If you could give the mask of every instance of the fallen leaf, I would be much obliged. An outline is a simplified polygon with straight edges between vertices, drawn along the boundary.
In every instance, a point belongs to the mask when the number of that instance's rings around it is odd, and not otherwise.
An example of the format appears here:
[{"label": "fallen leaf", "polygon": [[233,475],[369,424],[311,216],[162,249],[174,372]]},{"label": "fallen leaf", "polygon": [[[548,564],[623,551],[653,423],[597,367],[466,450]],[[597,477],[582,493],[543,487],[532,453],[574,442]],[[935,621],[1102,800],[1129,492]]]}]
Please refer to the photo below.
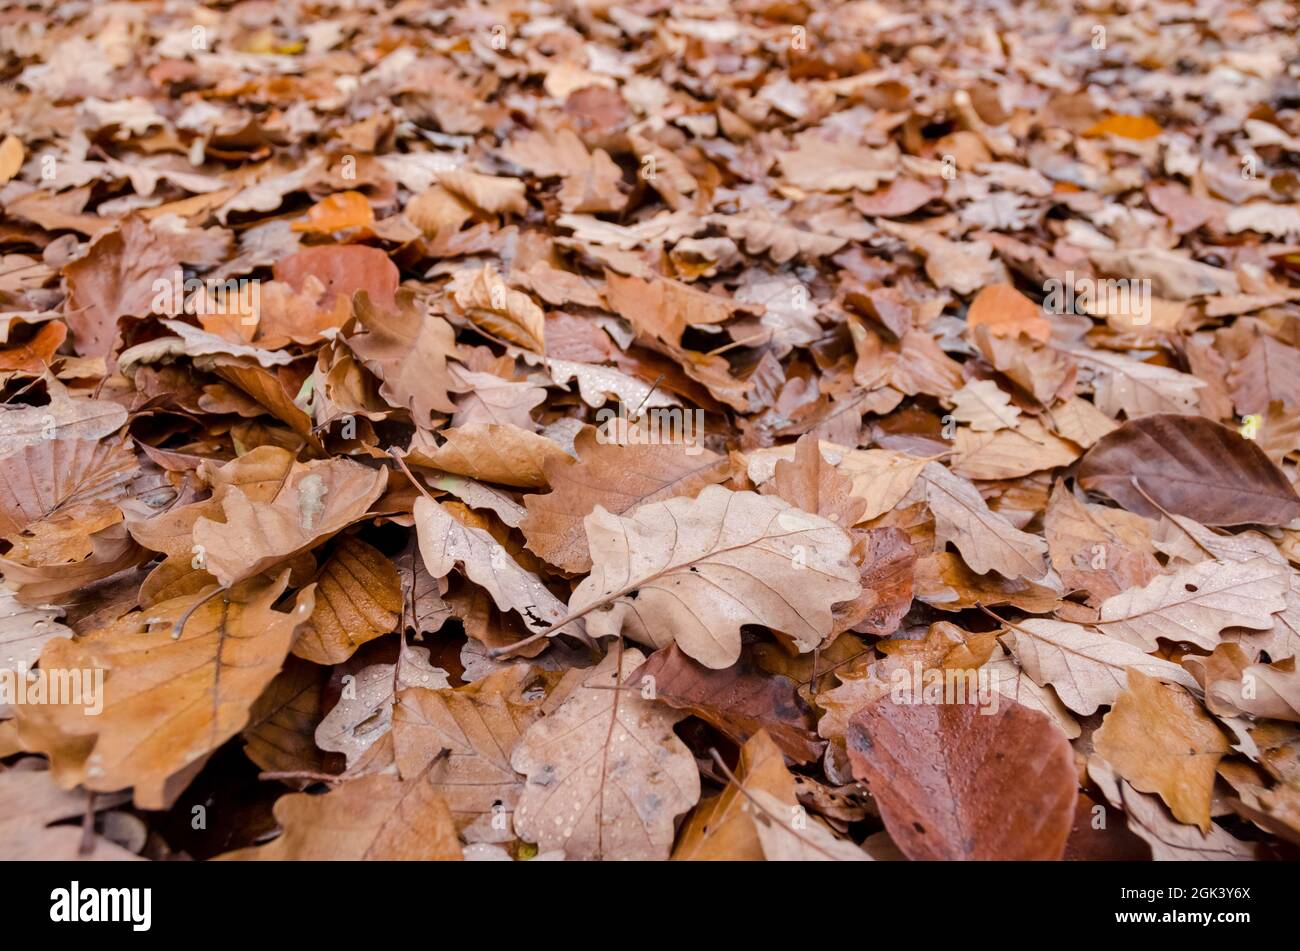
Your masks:
[{"label": "fallen leaf", "polygon": [[754,737],[764,735],[794,761],[802,763],[816,761],[825,745],[817,736],[812,712],[798,694],[792,681],[781,675],[763,673],[743,656],[739,663],[723,670],[711,670],[686,656],[676,644],[656,652],[630,676],[629,682],[654,699],[690,713],[710,723],[737,743],[744,744]]},{"label": "fallen leaf", "polygon": [[450,811],[443,800],[424,776],[402,780],[392,773],[379,773],[344,783],[322,796],[294,793],[281,797],[275,805],[275,816],[283,832],[269,844],[226,853],[218,858],[229,861],[436,861],[459,860],[463,857]]},{"label": "fallen leaf", "polygon": [[545,694],[543,679],[526,664],[515,664],[459,689],[408,688],[399,692],[391,723],[397,769],[404,779],[428,781],[447,804],[456,828],[468,842],[507,842],[513,838],[512,816],[523,788],[523,781],[510,765],[510,754],[526,730],[539,718]]},{"label": "fallen leaf", "polygon": [[1002,702],[991,715],[974,703],[895,703],[887,696],[869,703],[853,719],[846,739],[854,775],[868,783],[889,834],[911,860],[956,859],[1061,859],[1072,823],[1077,787],[1073,755],[1065,737],[1046,716],[1013,702]]},{"label": "fallen leaf", "polygon": [[1290,589],[1290,569],[1264,557],[1243,562],[1207,561],[1153,579],[1144,587],[1133,587],[1112,596],[1100,605],[1097,625],[1103,632],[1154,651],[1158,639],[1192,643],[1209,650],[1218,645],[1220,632],[1228,626],[1267,630],[1272,627],[1271,615],[1287,607],[1283,597]]},{"label": "fallen leaf", "polygon": [[193,541],[201,547],[205,568],[225,587],[288,559],[364,517],[371,504],[379,497],[387,481],[385,473],[345,459],[333,459],[294,466],[273,497],[263,500],[251,498],[241,487],[234,486],[221,498],[221,522],[215,513],[200,516],[193,524]]},{"label": "fallen leaf", "polygon": [[354,538],[345,538],[336,548],[315,577],[316,601],[312,614],[300,631],[292,649],[295,655],[318,664],[329,665],[344,662],[363,644],[396,629],[402,605],[400,581],[397,570],[388,558],[371,546]]},{"label": "fallen leaf", "polygon": [[1022,334],[1043,344],[1048,343],[1051,335],[1051,325],[1040,308],[1009,284],[994,284],[984,288],[976,295],[966,314],[967,324],[972,327],[987,326],[993,335],[1014,337]]},{"label": "fallen leaf", "polygon": [[[1097,442],[1084,457],[1079,467],[1079,484],[1087,490],[1104,493],[1130,511],[1153,518],[1162,509],[1195,519],[1205,525],[1285,524],[1300,516],[1300,498],[1279,470],[1255,444],[1229,429],[1205,418],[1159,414],[1130,421]],[[1160,508],[1147,500],[1148,495]]]},{"label": "fallen leaf", "polygon": [[422,313],[412,296],[399,293],[395,309],[384,311],[364,293],[355,302],[355,313],[361,332],[346,338],[346,343],[366,367],[381,379],[380,394],[392,404],[408,409],[417,426],[427,429],[434,428],[434,413],[451,413],[456,409],[448,391],[457,387],[446,359],[455,353],[454,333],[445,320],[434,314]]},{"label": "fallen leaf", "polygon": [[1216,767],[1221,757],[1232,750],[1225,736],[1183,689],[1164,685],[1132,667],[1127,672],[1127,688],[1117,699],[1093,738],[1096,751],[1125,779],[1139,791],[1159,794],[1179,821],[1199,826],[1206,835],[1211,829],[1210,809]]},{"label": "fallen leaf", "polygon": [[623,515],[642,505],[680,496],[692,497],[706,485],[725,480],[730,468],[726,460],[709,451],[672,443],[621,445],[608,439],[602,431],[585,427],[574,440],[577,464],[558,460],[544,462],[546,483],[554,490],[547,494],[524,496],[528,514],[519,525],[530,549],[552,564],[574,573],[589,570],[591,565],[584,520],[598,505],[614,515]]},{"label": "fallen leaf", "polygon": [[859,595],[858,569],[849,560],[851,538],[828,520],[796,509],[777,498],[706,486],[695,499],[677,498],[640,505],[627,516],[614,515],[599,506],[584,520],[593,560],[592,574],[577,587],[569,601],[570,615],[586,614],[589,632],[601,638],[622,632],[657,649],[675,642],[690,657],[713,669],[730,667],[740,655],[740,626],[747,623],[765,625],[787,636],[800,651],[812,650],[832,631],[831,605]]},{"label": "fallen leaf", "polygon": [[1178,665],[1145,653],[1142,649],[1119,639],[1078,624],[1049,619],[1026,619],[1009,628],[1006,634],[1011,651],[1030,677],[1041,686],[1051,685],[1064,704],[1076,713],[1089,716],[1101,705],[1113,705],[1124,689],[1128,670],[1134,669],[1149,677],[1197,690],[1196,681]]},{"label": "fallen leaf", "polygon": [[[86,737],[80,760],[57,765],[91,789],[111,792],[132,786],[138,808],[165,809],[179,789],[168,789],[171,777],[195,766],[248,723],[250,707],[276,675],[289,652],[295,630],[312,613],[312,589],[301,590],[289,614],[271,609],[287,585],[287,572],[275,582],[248,586],[238,592],[189,596],[154,605],[146,617],[133,612],[112,625],[77,640],[54,639],[46,643],[41,660],[42,669],[107,670],[98,715],[89,715],[95,704],[66,703],[48,707],[31,724],[36,731],[52,730],[55,736]],[[185,621],[179,637],[173,637],[173,625]],[[18,707],[20,722],[30,708]]]},{"label": "fallen leaf", "polygon": [[611,651],[594,669],[571,671],[555,690],[566,699],[527,729],[510,758],[513,769],[527,777],[514,817],[518,835],[544,849],[561,848],[570,859],[667,859],[674,836],[674,819],[696,803],[700,794],[699,776],[691,755],[672,729],[682,715],[641,699],[639,690],[625,680],[645,659],[639,650]]},{"label": "fallen leaf", "polygon": [[719,796],[702,800],[682,829],[672,855],[673,861],[763,861],[766,857],[757,826],[757,810],[749,797],[761,791],[776,801],[778,814],[794,815],[797,807],[794,778],[786,768],[781,750],[766,732],[760,730],[742,746],[735,775]]}]

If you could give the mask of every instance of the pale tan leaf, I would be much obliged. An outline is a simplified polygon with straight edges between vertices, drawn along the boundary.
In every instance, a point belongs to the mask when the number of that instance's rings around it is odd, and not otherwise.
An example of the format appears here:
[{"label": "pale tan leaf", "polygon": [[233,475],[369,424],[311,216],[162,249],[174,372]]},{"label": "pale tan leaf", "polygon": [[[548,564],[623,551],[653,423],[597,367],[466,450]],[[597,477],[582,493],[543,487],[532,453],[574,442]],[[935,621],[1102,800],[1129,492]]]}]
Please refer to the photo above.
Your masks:
[{"label": "pale tan leaf", "polygon": [[[823,440],[819,443],[823,458],[852,481],[851,495],[868,503],[858,523],[870,521],[890,511],[907,496],[927,463],[927,459],[883,449],[860,450],[837,445]],[[768,449],[761,449],[748,454],[747,475],[756,485],[763,486],[774,477],[777,463],[782,460],[794,460],[795,446],[787,445]]]},{"label": "pale tan leaf", "polygon": [[1014,427],[1021,411],[1011,403],[1010,397],[990,380],[972,380],[951,395],[950,400],[954,407],[952,416],[958,423],[966,423],[973,430],[979,432],[995,432],[999,430]]},{"label": "pale tan leaf", "polygon": [[559,445],[543,436],[509,424],[499,423],[473,423],[444,431],[445,441],[439,446],[433,446],[431,440],[418,433],[412,443],[408,462],[491,483],[526,488],[541,488],[547,485],[546,469],[550,466],[572,463],[572,459]]},{"label": "pale tan leaf", "polygon": [[510,755],[525,730],[541,715],[541,704],[545,696],[544,679],[528,664],[513,664],[462,688],[436,690],[409,688],[398,693],[391,723],[396,764],[403,778],[425,776],[448,804],[457,829],[468,842],[506,842],[514,838],[512,816],[524,783],[511,766]]},{"label": "pale tan leaf", "polygon": [[1195,679],[1178,665],[1146,654],[1139,648],[1117,638],[1105,635],[1082,625],[1049,619],[1026,619],[1009,628],[1005,634],[1012,652],[1028,674],[1041,686],[1051,685],[1066,706],[1080,715],[1092,715],[1100,705],[1112,705],[1125,687],[1128,669],[1133,669],[1167,682],[1181,685],[1195,692],[1200,691]]},{"label": "pale tan leaf", "polygon": [[356,300],[355,313],[361,332],[346,339],[348,346],[381,381],[380,393],[391,405],[407,409],[418,427],[432,428],[434,413],[451,413],[455,408],[448,393],[457,383],[449,373],[447,357],[455,352],[454,332],[448,323],[436,314],[422,313],[412,294],[402,291],[397,294],[397,310],[385,312],[364,295]]},{"label": "pale tan leaf", "polygon": [[523,215],[528,211],[525,182],[520,179],[485,175],[463,170],[452,170],[438,173],[438,184],[478,208],[492,214],[507,212]]},{"label": "pale tan leaf", "polygon": [[1018,530],[1003,516],[990,510],[973,485],[937,463],[928,463],[921,474],[925,500],[935,518],[936,539],[942,544],[952,542],[973,571],[981,575],[993,570],[1010,579],[1025,578],[1036,580],[1043,578],[1048,570],[1044,557],[1048,546],[1042,538]]},{"label": "pale tan leaf", "polygon": [[799,187],[817,191],[842,191],[855,189],[866,192],[874,191],[884,182],[896,177],[899,167],[897,147],[892,145],[882,149],[871,149],[850,141],[831,142],[804,135],[800,137],[795,150],[778,153],[778,159],[785,178]]},{"label": "pale tan leaf", "polygon": [[1155,650],[1158,638],[1176,642],[1189,642],[1211,651],[1220,641],[1220,632],[1227,627],[1242,627],[1265,631],[1272,627],[1271,615],[1286,608],[1284,596],[1290,589],[1290,568],[1265,557],[1242,562],[1206,561],[1154,579],[1144,587],[1128,589],[1107,599],[1100,607],[1097,627],[1110,636],[1122,638],[1147,650]]},{"label": "pale tan leaf", "polygon": [[703,665],[716,669],[732,666],[740,655],[742,624],[762,624],[786,635],[801,652],[814,649],[833,629],[832,603],[854,599],[861,590],[858,567],[851,561],[852,540],[845,530],[821,517],[801,511],[778,498],[709,485],[694,499],[680,497],[641,505],[624,518],[597,507],[584,521],[593,561],[592,573],[575,590],[568,605],[571,613],[588,612],[588,632],[600,636],[626,635],[659,649],[673,643]]},{"label": "pale tan leaf", "polygon": [[312,546],[364,517],[387,483],[386,473],[343,458],[296,464],[274,496],[267,501],[251,499],[242,488],[233,486],[221,499],[222,522],[202,514],[193,524],[193,539],[202,549],[205,567],[224,587],[252,576]]},{"label": "pale tan leaf", "polygon": [[469,319],[493,336],[538,353],[545,353],[545,317],[541,308],[525,293],[508,287],[490,264],[484,264],[480,270],[466,269],[457,273],[450,289],[453,297]]},{"label": "pale tan leaf", "polygon": [[1049,410],[1046,419],[1057,434],[1085,449],[1089,448],[1101,438],[1118,427],[1116,422],[1096,408],[1092,402],[1078,397],[1073,397]]},{"label": "pale tan leaf", "polygon": [[817,819],[808,817],[801,806],[788,807],[770,793],[757,788],[750,793],[753,799],[749,806],[754,809],[753,819],[765,858],[769,861],[872,861],[872,856],[851,841],[839,838]]},{"label": "pale tan leaf", "polygon": [[1078,447],[1054,435],[1035,419],[1024,419],[1017,428],[980,433],[961,427],[954,434],[954,456],[952,472],[970,479],[991,480],[1018,478],[1036,472],[1070,465],[1082,453]]},{"label": "pale tan leaf", "polygon": [[1120,355],[1096,350],[1073,350],[1069,353],[1094,373],[1095,402],[1098,408],[1113,418],[1124,412],[1129,419],[1156,413],[1188,413],[1195,410],[1198,400],[1198,391],[1206,385],[1194,376]]},{"label": "pale tan leaf", "polygon": [[641,698],[640,688],[623,680],[645,661],[642,652],[632,648],[612,651],[594,668],[570,671],[554,693],[565,698],[561,704],[527,729],[511,756],[512,767],[527,779],[515,813],[515,826],[520,838],[537,843],[541,850],[562,849],[570,859],[617,859],[650,860],[667,858],[674,838],[674,819],[696,803],[700,794],[700,775],[689,750],[674,733],[673,726],[684,714]]},{"label": "pale tan leaf", "polygon": [[780,806],[780,814],[793,817],[797,804],[794,778],[786,767],[781,750],[764,730],[760,730],[742,746],[734,778],[718,796],[703,800],[682,828],[672,855],[673,861],[759,861],[765,858],[757,827],[756,810],[747,795],[763,791]]},{"label": "pale tan leaf", "polygon": [[[430,575],[436,578],[445,577],[458,563],[467,577],[488,592],[502,611],[516,611],[529,626],[537,630],[546,630],[566,616],[565,604],[549,591],[537,576],[523,568],[487,530],[464,523],[456,518],[449,507],[420,496],[414,503],[414,515],[422,559]],[[582,624],[575,622],[551,632],[581,636]]]}]

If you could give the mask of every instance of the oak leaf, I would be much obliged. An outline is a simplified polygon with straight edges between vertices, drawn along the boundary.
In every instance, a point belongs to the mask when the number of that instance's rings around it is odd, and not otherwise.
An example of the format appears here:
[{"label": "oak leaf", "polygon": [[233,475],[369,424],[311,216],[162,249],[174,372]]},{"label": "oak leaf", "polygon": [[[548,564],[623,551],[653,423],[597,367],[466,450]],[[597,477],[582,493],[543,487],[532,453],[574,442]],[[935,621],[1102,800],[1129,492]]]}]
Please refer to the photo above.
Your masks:
[{"label": "oak leaf", "polygon": [[850,561],[851,539],[842,529],[821,517],[796,509],[778,498],[709,485],[694,499],[680,497],[642,505],[621,517],[598,507],[584,520],[593,561],[592,573],[575,590],[569,602],[570,614],[588,614],[588,631],[597,636],[614,636],[623,631],[636,640],[658,648],[676,642],[686,654],[714,669],[731,666],[740,655],[742,624],[763,624],[786,636],[800,652],[814,649],[830,634],[833,626],[832,603],[854,599],[860,592],[857,567]]},{"label": "oak leaf", "polygon": [[583,520],[598,505],[615,515],[622,515],[641,505],[679,496],[694,496],[706,485],[725,480],[730,468],[728,461],[709,451],[672,443],[621,445],[603,436],[602,432],[588,427],[580,431],[573,444],[578,458],[576,465],[558,460],[545,462],[545,477],[553,492],[523,497],[528,514],[519,525],[531,549],[552,564],[574,573],[590,570],[591,562]]},{"label": "oak leaf", "polygon": [[1132,588],[1113,595],[1100,605],[1097,627],[1107,633],[1154,651],[1158,639],[1192,643],[1210,651],[1220,642],[1220,632],[1229,626],[1268,631],[1273,625],[1271,615],[1286,608],[1284,597],[1291,588],[1291,571],[1285,564],[1263,557],[1245,561],[1206,561],[1155,578],[1145,586]]},{"label": "oak leaf", "polygon": [[1076,713],[1089,716],[1101,705],[1113,705],[1125,686],[1128,670],[1135,669],[1151,677],[1196,690],[1196,681],[1178,665],[1144,653],[1141,649],[1118,638],[1103,634],[1082,625],[1047,619],[1026,619],[1009,628],[1006,634],[1011,651],[1033,680],[1041,686],[1052,685],[1063,703]]},{"label": "oak leaf", "polygon": [[312,614],[301,630],[293,648],[294,655],[319,664],[326,665],[342,663],[363,644],[396,629],[402,606],[401,584],[397,570],[389,559],[373,547],[355,538],[345,538],[333,551],[316,576],[316,602]]},{"label": "oak leaf", "polygon": [[226,853],[218,858],[229,861],[325,861],[329,860],[412,861],[460,860],[463,856],[450,811],[443,799],[423,775],[403,780],[393,772],[383,772],[346,782],[322,796],[294,792],[277,800],[274,812],[283,833],[269,844]]},{"label": "oak leaf", "polygon": [[544,678],[527,664],[514,664],[461,688],[436,690],[409,688],[399,691],[391,720],[396,765],[403,778],[425,778],[447,803],[458,831],[469,842],[507,842],[515,836],[510,821],[524,784],[511,766],[510,755],[524,732],[539,718],[546,691]]},{"label": "oak leaf", "polygon": [[756,810],[749,797],[760,791],[775,799],[781,815],[792,816],[796,807],[795,781],[785,765],[781,750],[765,731],[760,730],[742,745],[734,777],[719,795],[702,800],[683,827],[672,855],[673,861],[762,861],[766,856],[758,833]]},{"label": "oak leaf", "polygon": [[542,850],[560,848],[570,859],[667,859],[674,836],[674,819],[697,802],[700,794],[699,774],[690,752],[672,730],[682,715],[641,698],[639,687],[626,679],[645,660],[640,651],[632,648],[611,652],[595,668],[571,670],[554,691],[564,700],[524,732],[511,757],[511,766],[527,778],[515,815],[515,826],[520,838],[537,843]]},{"label": "oak leaf", "polygon": [[220,501],[222,521],[217,521],[215,512],[197,517],[192,528],[193,543],[202,547],[204,566],[224,587],[252,576],[290,558],[363,518],[386,486],[386,473],[340,458],[295,465],[273,497],[265,500],[251,498],[242,488],[233,485]]},{"label": "oak leaf", "polygon": [[[271,607],[286,589],[287,572],[273,583],[255,583],[210,598],[211,592],[155,604],[146,617],[136,612],[77,641],[56,639],[46,643],[41,668],[105,670],[102,712],[90,716],[88,707],[72,703],[48,707],[56,735],[86,737],[90,744],[73,774],[90,789],[110,792],[133,786],[136,805],[145,809],[164,809],[178,789],[168,789],[172,776],[199,767],[209,754],[247,725],[250,708],[283,665],[298,626],[310,615],[314,600],[311,588],[300,591],[290,613],[275,612]],[[183,622],[179,637],[173,637],[173,627]]]},{"label": "oak leaf", "polygon": [[787,677],[763,672],[744,656],[738,663],[722,670],[713,670],[689,659],[676,644],[654,653],[630,678],[631,682],[653,692],[653,698],[677,709],[684,710],[710,723],[737,743],[742,744],[763,733],[796,763],[814,762],[821,754],[825,744],[817,736],[812,711],[798,694],[794,683]]},{"label": "oak leaf", "polygon": [[952,542],[973,571],[981,575],[993,569],[1008,579],[1026,578],[1032,580],[1040,580],[1049,571],[1043,558],[1048,546],[1042,538],[1016,529],[1004,516],[989,509],[972,483],[954,474],[938,463],[928,463],[921,473],[924,498],[935,518],[936,539],[942,543]]},{"label": "oak leaf", "polygon": [[1199,826],[1204,834],[1211,832],[1211,802],[1217,763],[1231,748],[1225,735],[1182,688],[1162,685],[1158,680],[1130,667],[1127,676],[1127,689],[1119,696],[1092,739],[1098,754],[1139,791],[1159,794],[1179,821]]},{"label": "oak leaf", "polygon": [[398,293],[396,309],[384,311],[364,294],[356,299],[354,310],[361,332],[346,338],[347,345],[367,367],[381,379],[380,393],[390,404],[409,410],[416,425],[426,429],[434,428],[433,413],[452,413],[455,408],[447,390],[459,388],[450,373],[447,358],[455,353],[454,332],[444,319],[431,313],[421,313],[413,295]]}]

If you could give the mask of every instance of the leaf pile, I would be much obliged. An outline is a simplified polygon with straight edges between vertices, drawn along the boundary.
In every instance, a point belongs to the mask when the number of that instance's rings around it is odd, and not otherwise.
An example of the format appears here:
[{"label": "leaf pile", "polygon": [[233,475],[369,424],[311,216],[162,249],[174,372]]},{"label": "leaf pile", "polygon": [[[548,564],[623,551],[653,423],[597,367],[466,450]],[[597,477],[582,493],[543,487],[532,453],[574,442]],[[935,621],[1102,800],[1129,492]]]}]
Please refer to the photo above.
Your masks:
[{"label": "leaf pile", "polygon": [[970,0],[536,4],[522,3],[175,4],[23,5],[0,14],[5,78],[0,104],[0,838],[3,857],[560,860],[1238,859],[1294,857],[1300,844],[1300,424],[1300,100],[1291,5],[1047,3],[1033,12]]}]

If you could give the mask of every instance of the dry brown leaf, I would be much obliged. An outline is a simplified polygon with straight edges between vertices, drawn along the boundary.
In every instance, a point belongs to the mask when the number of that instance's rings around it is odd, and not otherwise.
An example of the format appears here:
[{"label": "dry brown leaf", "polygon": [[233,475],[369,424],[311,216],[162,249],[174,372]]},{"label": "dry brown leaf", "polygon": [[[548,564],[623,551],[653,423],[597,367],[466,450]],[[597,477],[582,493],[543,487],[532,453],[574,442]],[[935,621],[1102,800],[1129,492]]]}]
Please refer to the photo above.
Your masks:
[{"label": "dry brown leaf", "polygon": [[759,731],[742,746],[734,778],[718,796],[703,800],[681,830],[671,858],[675,861],[761,861],[766,857],[757,829],[756,809],[749,797],[759,791],[765,792],[779,804],[784,814],[793,817],[796,807],[795,780],[786,768],[781,751],[765,731]]},{"label": "dry brown leaf", "polygon": [[545,680],[527,664],[514,664],[462,688],[437,690],[410,688],[398,692],[391,725],[398,772],[406,779],[425,779],[447,803],[457,829],[468,842],[509,842],[515,835],[511,820],[523,787],[523,780],[510,765],[510,754],[527,728],[539,718],[545,694]]},{"label": "dry brown leaf", "polygon": [[293,654],[321,665],[338,664],[348,659],[361,645],[396,629],[402,606],[401,585],[397,570],[389,559],[373,547],[354,538],[345,538],[335,549],[314,579],[316,585],[315,606],[310,618],[302,628],[294,644]]},{"label": "dry brown leaf", "polygon": [[[547,630],[566,616],[565,604],[553,595],[536,575],[523,568],[501,544],[484,528],[474,525],[463,509],[421,497],[414,502],[414,515],[423,563],[432,577],[445,577],[458,564],[466,576],[488,592],[502,611],[515,610],[532,629]],[[575,623],[561,626],[552,632],[581,636],[582,625]]]},{"label": "dry brown leaf", "polygon": [[266,500],[251,498],[240,486],[231,486],[220,500],[222,521],[217,520],[218,513],[200,515],[193,524],[192,536],[202,555],[204,568],[224,586],[254,576],[324,540],[366,515],[371,504],[380,496],[388,480],[385,473],[345,459],[332,459],[294,466],[274,495]]},{"label": "dry brown leaf", "polygon": [[1048,570],[1044,557],[1048,546],[1043,539],[1016,529],[1005,517],[990,510],[973,485],[937,463],[928,463],[921,473],[925,501],[935,517],[937,539],[942,543],[952,542],[973,571],[981,575],[993,570],[1009,579],[1041,580]]},{"label": "dry brown leaf", "polygon": [[823,518],[800,510],[779,499],[709,485],[694,499],[680,497],[642,505],[623,518],[598,507],[584,520],[593,560],[592,573],[577,587],[569,601],[570,614],[586,614],[589,632],[600,637],[623,633],[657,649],[673,643],[705,666],[717,669],[731,666],[739,656],[741,624],[762,624],[785,635],[800,652],[814,649],[832,632],[831,604],[856,598],[860,591],[857,568],[850,559],[851,540],[844,530]]},{"label": "dry brown leaf", "polygon": [[553,490],[550,494],[524,496],[528,515],[519,525],[531,549],[552,564],[573,572],[589,571],[591,563],[583,520],[598,505],[619,516],[641,505],[677,496],[694,496],[703,486],[725,480],[730,468],[728,461],[709,451],[672,443],[621,445],[604,437],[601,431],[585,427],[574,440],[578,463],[547,461],[544,476]]},{"label": "dry brown leaf", "polygon": [[1070,465],[1082,453],[1077,447],[1053,434],[1038,421],[1031,418],[1021,421],[1017,428],[980,433],[961,427],[954,432],[954,458],[951,470],[958,475],[975,480],[1011,479],[1041,471]]},{"label": "dry brown leaf", "polygon": [[1220,642],[1220,632],[1229,626],[1268,631],[1273,625],[1271,615],[1287,607],[1283,597],[1290,589],[1292,572],[1285,564],[1263,557],[1245,561],[1207,561],[1155,578],[1145,586],[1130,588],[1107,599],[1099,606],[1098,629],[1150,651],[1157,647],[1157,638],[1192,643],[1210,651]]},{"label": "dry brown leaf", "polygon": [[1199,826],[1203,834],[1211,832],[1211,801],[1216,768],[1220,758],[1232,750],[1224,734],[1182,688],[1166,686],[1131,666],[1127,674],[1127,688],[1117,699],[1093,738],[1097,753],[1139,791],[1159,794],[1179,821]]},{"label": "dry brown leaf", "polygon": [[1135,669],[1146,675],[1193,690],[1198,690],[1195,680],[1177,665],[1145,653],[1140,648],[1082,625],[1047,619],[1026,619],[1009,628],[1006,635],[1011,651],[1033,680],[1041,686],[1052,685],[1064,704],[1076,713],[1089,716],[1101,705],[1113,705],[1125,686],[1128,670]]},{"label": "dry brown leaf", "polygon": [[435,314],[423,313],[412,295],[399,293],[395,310],[383,311],[365,295],[356,300],[355,313],[362,332],[347,338],[347,345],[382,382],[379,393],[392,404],[408,409],[417,426],[427,429],[434,427],[433,413],[451,413],[455,408],[447,390],[459,388],[450,373],[447,358],[455,353],[454,333],[445,320]]},{"label": "dry brown leaf", "polygon": [[588,670],[571,670],[552,695],[565,698],[557,707],[548,702],[545,716],[528,728],[510,756],[513,769],[527,778],[515,815],[515,827],[521,838],[536,842],[542,850],[561,849],[569,859],[667,859],[673,841],[675,818],[698,802],[700,791],[699,774],[688,749],[673,732],[673,726],[683,715],[641,698],[639,688],[625,680],[645,659],[639,650],[611,651],[600,664]]},{"label": "dry brown leaf", "polygon": [[545,317],[543,311],[527,294],[508,287],[490,264],[486,264],[480,269],[459,271],[452,286],[454,299],[469,319],[493,336],[537,353],[545,353]]},{"label": "dry brown leaf", "polygon": [[283,833],[269,844],[226,853],[219,858],[228,861],[320,861],[324,860],[371,861],[435,861],[460,860],[463,856],[448,806],[424,775],[402,780],[393,772],[385,772],[349,781],[323,795],[291,793],[276,802],[275,815]]},{"label": "dry brown leaf", "polygon": [[[78,640],[51,639],[42,653],[41,668],[107,670],[99,715],[89,715],[89,707],[75,703],[18,709],[22,734],[48,751],[54,743],[54,766],[61,784],[72,778],[93,790],[114,791],[133,786],[136,805],[145,809],[165,809],[180,790],[168,785],[174,775],[199,767],[207,756],[248,724],[250,708],[285,663],[296,629],[310,616],[314,600],[311,588],[300,591],[289,614],[271,610],[287,585],[287,572],[274,583],[251,583],[236,591],[180,598],[152,606],[147,616],[134,611],[113,624]],[[61,761],[59,744],[81,737],[81,756]],[[179,638],[173,637],[173,625],[185,620]]]},{"label": "dry brown leaf", "polygon": [[486,482],[525,488],[542,488],[548,485],[546,470],[556,466],[571,464],[573,460],[560,446],[545,437],[509,424],[487,423],[472,423],[444,431],[446,441],[434,448],[428,440],[421,440],[418,434],[407,457],[409,462]]},{"label": "dry brown leaf", "polygon": [[990,380],[972,380],[951,395],[950,400],[954,407],[952,418],[959,423],[964,423],[977,432],[994,432],[1016,426],[1020,410],[1011,403],[1010,397]]}]

